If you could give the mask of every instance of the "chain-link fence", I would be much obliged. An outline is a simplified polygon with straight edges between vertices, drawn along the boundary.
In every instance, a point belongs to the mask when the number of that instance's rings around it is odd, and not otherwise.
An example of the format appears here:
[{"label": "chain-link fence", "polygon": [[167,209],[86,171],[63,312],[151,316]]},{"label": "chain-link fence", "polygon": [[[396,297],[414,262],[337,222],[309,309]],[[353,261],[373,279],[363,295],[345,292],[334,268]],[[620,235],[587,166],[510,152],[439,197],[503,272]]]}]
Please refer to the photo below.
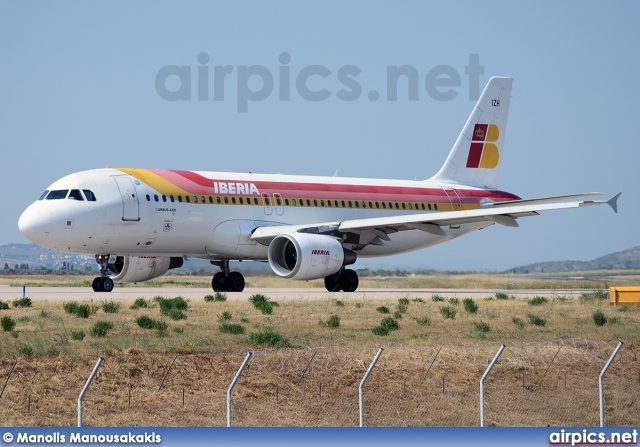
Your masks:
[{"label": "chain-link fence", "polygon": [[[247,353],[199,355],[143,355],[131,349],[127,354],[107,356],[83,400],[84,426],[225,426],[227,414],[227,389]],[[359,422],[358,386],[377,351],[377,347],[255,351],[232,393],[233,426],[357,426]],[[587,340],[566,340],[549,343],[509,343],[485,383],[485,426],[570,426],[599,425],[598,376],[618,342],[595,342]],[[364,387],[364,420],[366,426],[478,426],[480,422],[480,378],[500,346],[491,342],[440,346],[387,346]],[[7,359],[0,362],[1,381],[0,414],[4,425],[27,426],[74,426],[77,419],[77,397],[98,359],[82,358]],[[620,426],[638,425],[640,411],[640,365],[634,344],[626,344],[619,353],[605,377],[605,424]]]}]

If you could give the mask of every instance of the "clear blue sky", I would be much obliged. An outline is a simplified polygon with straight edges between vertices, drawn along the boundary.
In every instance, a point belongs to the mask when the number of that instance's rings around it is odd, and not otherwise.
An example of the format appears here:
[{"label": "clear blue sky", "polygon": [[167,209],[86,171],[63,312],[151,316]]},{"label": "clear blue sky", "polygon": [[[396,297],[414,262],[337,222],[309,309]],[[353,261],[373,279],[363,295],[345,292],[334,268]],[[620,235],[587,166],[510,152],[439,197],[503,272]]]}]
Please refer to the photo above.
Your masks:
[{"label": "clear blue sky", "polygon": [[[26,242],[17,229],[18,215],[53,181],[72,172],[107,166],[204,170],[329,175],[339,168],[339,176],[424,179],[436,174],[474,105],[472,80],[464,71],[474,53],[485,72],[479,76],[480,90],[492,75],[515,77],[499,188],[526,198],[593,191],[612,195],[623,190],[617,215],[605,207],[551,212],[520,220],[520,229],[495,226],[437,247],[401,256],[359,262],[356,266],[500,270],[537,261],[593,258],[640,244],[638,195],[639,157],[638,143],[640,51],[639,2],[544,1],[540,2],[197,2],[118,1],[110,2],[45,2],[0,0],[0,177],[4,192],[0,225],[0,244]],[[166,101],[156,89],[157,74],[168,64],[191,70],[191,100]],[[434,99],[425,86],[429,71],[443,65],[461,76],[456,98],[445,101]],[[418,100],[408,100],[406,83],[400,82],[397,101],[387,100],[387,66],[409,65],[419,74]],[[325,100],[311,101],[296,86],[296,78],[309,66],[322,66],[330,74],[308,78],[308,89],[330,93]],[[345,87],[339,76],[340,68],[354,65],[361,94]],[[255,75],[245,82],[243,77],[252,70],[274,77],[272,92]],[[223,85],[214,81],[215,66],[233,66]],[[184,87],[174,74],[163,82],[168,91]],[[208,89],[198,82],[199,66],[208,70]],[[241,100],[264,87],[260,101]],[[340,89],[350,91],[352,102],[339,98]],[[370,99],[372,89],[380,95],[376,102]],[[213,99],[216,87],[225,99]],[[206,89],[209,100],[197,100]],[[289,71],[289,83],[280,71]],[[288,89],[289,101],[280,97]]]}]

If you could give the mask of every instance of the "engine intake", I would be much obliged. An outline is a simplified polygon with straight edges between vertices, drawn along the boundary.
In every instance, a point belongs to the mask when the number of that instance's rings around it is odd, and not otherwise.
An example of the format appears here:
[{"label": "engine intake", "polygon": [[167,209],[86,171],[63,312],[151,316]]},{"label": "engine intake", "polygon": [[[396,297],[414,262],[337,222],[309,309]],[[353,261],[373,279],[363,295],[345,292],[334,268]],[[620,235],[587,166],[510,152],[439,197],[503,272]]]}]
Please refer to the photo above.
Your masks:
[{"label": "engine intake", "polygon": [[168,270],[181,267],[185,261],[180,257],[152,256],[118,256],[114,263],[109,264],[109,269],[115,274],[110,277],[114,282],[142,282],[164,275]]},{"label": "engine intake", "polygon": [[298,280],[306,280],[322,278],[338,272],[343,266],[355,263],[357,256],[353,251],[344,249],[339,239],[330,236],[304,233],[293,233],[276,236],[270,244],[268,251],[268,260],[273,271],[280,277]]}]

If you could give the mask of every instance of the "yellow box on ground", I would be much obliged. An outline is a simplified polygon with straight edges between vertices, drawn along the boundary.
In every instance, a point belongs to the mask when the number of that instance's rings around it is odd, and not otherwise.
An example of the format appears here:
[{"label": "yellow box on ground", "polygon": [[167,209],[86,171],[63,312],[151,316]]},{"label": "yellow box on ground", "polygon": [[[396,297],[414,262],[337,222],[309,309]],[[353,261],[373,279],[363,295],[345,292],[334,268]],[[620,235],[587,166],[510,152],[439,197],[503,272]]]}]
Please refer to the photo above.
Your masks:
[{"label": "yellow box on ground", "polygon": [[619,287],[611,286],[609,290],[610,305],[635,305],[640,304],[640,287],[633,287],[629,286],[623,287]]}]

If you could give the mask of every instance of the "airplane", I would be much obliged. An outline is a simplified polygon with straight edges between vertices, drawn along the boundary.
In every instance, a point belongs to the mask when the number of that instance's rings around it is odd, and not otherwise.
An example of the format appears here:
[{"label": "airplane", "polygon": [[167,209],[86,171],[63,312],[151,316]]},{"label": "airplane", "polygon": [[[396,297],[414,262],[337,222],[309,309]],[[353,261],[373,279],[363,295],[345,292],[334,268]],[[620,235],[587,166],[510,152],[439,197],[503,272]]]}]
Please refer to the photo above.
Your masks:
[{"label": "airplane", "polygon": [[111,292],[115,282],[141,282],[164,275],[168,270],[180,267],[187,258],[203,258],[222,269],[212,277],[212,290],[222,292],[241,292],[246,282],[241,272],[230,271],[229,261],[267,261],[277,276],[295,280],[309,280],[323,278],[327,291],[355,292],[359,282],[356,271],[346,268],[361,258],[395,255],[436,245],[495,224],[517,228],[519,218],[537,215],[543,211],[607,204],[617,213],[617,201],[621,192],[606,201],[584,200],[601,192],[528,199],[497,189],[502,158],[513,79],[508,77],[491,77],[442,167],[432,178],[420,181],[351,178],[128,168],[106,168],[73,173],[52,183],[39,198],[24,211],[18,222],[19,230],[30,241],[53,250],[94,255],[101,274],[93,280],[92,287],[95,292]]}]

